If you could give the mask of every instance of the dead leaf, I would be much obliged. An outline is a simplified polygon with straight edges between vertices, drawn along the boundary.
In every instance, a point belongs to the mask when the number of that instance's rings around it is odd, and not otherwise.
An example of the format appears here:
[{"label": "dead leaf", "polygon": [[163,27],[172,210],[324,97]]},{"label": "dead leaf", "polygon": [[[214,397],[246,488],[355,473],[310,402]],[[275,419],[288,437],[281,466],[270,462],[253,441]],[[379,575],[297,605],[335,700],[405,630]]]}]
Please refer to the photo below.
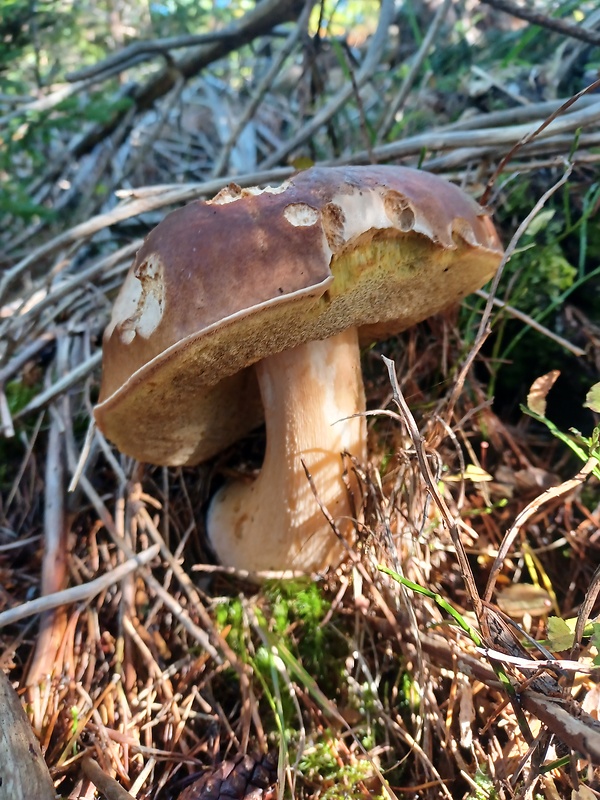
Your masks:
[{"label": "dead leaf", "polygon": [[552,601],[547,591],[541,587],[530,584],[511,584],[497,594],[497,604],[504,613],[515,619],[523,618],[528,613],[531,617],[544,616],[552,609]]},{"label": "dead leaf", "polygon": [[553,370],[535,379],[531,387],[527,397],[527,407],[533,412],[539,416],[545,416],[546,410],[546,398],[548,393],[556,381],[560,374],[560,370]]},{"label": "dead leaf", "polygon": [[577,790],[573,790],[571,796],[571,800],[596,800],[597,794],[584,784],[580,783],[580,784]]}]

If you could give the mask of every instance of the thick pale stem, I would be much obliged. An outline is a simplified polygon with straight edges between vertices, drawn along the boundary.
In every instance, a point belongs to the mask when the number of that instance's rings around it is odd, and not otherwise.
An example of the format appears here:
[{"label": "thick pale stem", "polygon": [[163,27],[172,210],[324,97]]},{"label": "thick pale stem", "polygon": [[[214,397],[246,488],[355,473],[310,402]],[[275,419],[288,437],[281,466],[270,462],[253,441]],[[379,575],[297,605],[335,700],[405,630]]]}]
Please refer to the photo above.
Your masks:
[{"label": "thick pale stem", "polygon": [[[303,461],[312,476],[318,497],[331,514],[344,538],[351,539],[354,513],[343,477],[345,467],[341,452],[348,451],[363,461],[366,456],[366,425],[364,416],[349,418],[365,409],[365,403],[356,330],[351,329],[328,340],[312,342],[268,358],[256,366],[265,413],[267,441],[264,463],[259,476],[250,483],[235,482],[227,485],[213,498],[208,517],[208,533],[215,552],[223,564],[253,571],[290,569],[315,572],[338,563],[343,552],[343,545],[332,531],[319,506],[305,474]],[[350,485],[354,482],[349,472]]]}]

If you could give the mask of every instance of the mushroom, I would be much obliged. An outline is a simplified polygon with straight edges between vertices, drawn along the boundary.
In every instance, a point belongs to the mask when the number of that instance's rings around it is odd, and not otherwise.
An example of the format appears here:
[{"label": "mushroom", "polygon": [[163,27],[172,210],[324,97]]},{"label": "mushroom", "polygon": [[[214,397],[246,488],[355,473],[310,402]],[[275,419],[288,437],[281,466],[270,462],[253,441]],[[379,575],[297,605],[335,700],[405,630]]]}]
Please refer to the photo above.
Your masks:
[{"label": "mushroom", "polygon": [[[352,539],[356,485],[340,454],[347,451],[363,461],[366,457],[365,399],[361,375],[359,344],[390,336],[459,301],[493,277],[503,254],[495,229],[485,211],[457,187],[429,173],[395,166],[309,168],[277,187],[241,189],[232,184],[210,201],[196,201],[168,215],[145,239],[118,297],[104,339],[102,387],[95,415],[98,426],[124,453],[157,465],[193,465],[209,459],[266,420],[266,453],[258,478],[229,482],[215,494],[208,511],[206,531],[221,563],[251,571],[294,569],[316,572],[340,561],[344,539]],[[335,535],[314,494],[336,522],[342,540]]]}]

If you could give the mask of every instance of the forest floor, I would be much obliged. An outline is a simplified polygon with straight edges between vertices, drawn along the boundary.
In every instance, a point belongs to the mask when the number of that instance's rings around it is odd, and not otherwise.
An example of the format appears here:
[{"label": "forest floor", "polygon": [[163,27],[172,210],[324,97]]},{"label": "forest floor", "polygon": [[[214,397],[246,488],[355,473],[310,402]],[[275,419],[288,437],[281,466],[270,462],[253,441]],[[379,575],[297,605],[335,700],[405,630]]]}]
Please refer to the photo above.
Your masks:
[{"label": "forest floor", "polygon": [[[205,17],[163,28],[133,3],[101,23],[85,5],[32,32],[15,2],[12,32],[0,51],[8,91],[1,95],[0,238],[0,662],[22,702],[60,798],[321,798],[591,798],[600,796],[600,605],[600,390],[600,80],[600,14],[593,3],[558,3],[551,16],[542,2],[535,21],[496,8],[497,3],[321,4],[264,1],[252,10],[236,2],[237,17],[216,6]],[[367,463],[352,462],[361,498],[353,545],[340,567],[317,576],[276,576],[257,584],[242,572],[218,566],[206,542],[205,519],[209,499],[226,477],[259,470],[265,439],[261,430],[198,468],[165,468],[139,464],[114,450],[91,422],[101,380],[102,338],[113,302],[144,236],[171,210],[193,199],[209,199],[228,184],[273,186],[310,164],[336,165],[378,162],[422,168],[457,183],[488,209],[508,252],[495,282],[453,308],[363,352],[369,435]],[[153,52],[126,43],[132,29],[157,46]],[[0,749],[0,775],[24,770]],[[393,361],[398,386],[386,369],[382,355]],[[182,41],[191,31],[203,31],[204,40]]]}]

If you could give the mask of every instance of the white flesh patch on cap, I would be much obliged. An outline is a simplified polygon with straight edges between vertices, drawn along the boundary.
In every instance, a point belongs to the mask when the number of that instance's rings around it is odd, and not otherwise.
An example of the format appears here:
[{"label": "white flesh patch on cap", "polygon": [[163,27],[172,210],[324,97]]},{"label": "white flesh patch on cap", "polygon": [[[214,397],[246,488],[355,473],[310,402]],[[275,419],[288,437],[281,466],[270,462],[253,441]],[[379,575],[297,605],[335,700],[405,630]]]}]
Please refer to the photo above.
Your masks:
[{"label": "white flesh patch on cap", "polygon": [[399,192],[382,187],[370,190],[355,191],[347,194],[341,193],[334,198],[334,203],[341,208],[343,217],[343,238],[346,242],[371,230],[380,230],[391,228],[407,233],[413,231],[423,234],[435,242],[439,239],[434,232],[435,224],[427,219],[411,201]]},{"label": "white flesh patch on cap", "polygon": [[284,181],[281,185],[274,187],[268,186],[263,188],[254,186],[243,188],[236,184],[232,183],[220,190],[215,197],[209,200],[205,201],[207,205],[224,205],[251,196],[258,196],[264,193],[271,194],[279,194],[285,192],[290,184],[290,180]]},{"label": "white flesh patch on cap", "polygon": [[296,227],[308,227],[314,225],[320,217],[318,210],[304,203],[294,203],[285,207],[283,214],[287,221],[292,225]]},{"label": "white flesh patch on cap", "polygon": [[120,337],[124,344],[129,344],[138,336],[148,339],[161,322],[164,308],[164,295],[165,291],[163,275],[163,264],[158,256],[151,254],[134,271],[129,273],[114,306],[110,324],[107,330],[108,336],[117,328]]}]

